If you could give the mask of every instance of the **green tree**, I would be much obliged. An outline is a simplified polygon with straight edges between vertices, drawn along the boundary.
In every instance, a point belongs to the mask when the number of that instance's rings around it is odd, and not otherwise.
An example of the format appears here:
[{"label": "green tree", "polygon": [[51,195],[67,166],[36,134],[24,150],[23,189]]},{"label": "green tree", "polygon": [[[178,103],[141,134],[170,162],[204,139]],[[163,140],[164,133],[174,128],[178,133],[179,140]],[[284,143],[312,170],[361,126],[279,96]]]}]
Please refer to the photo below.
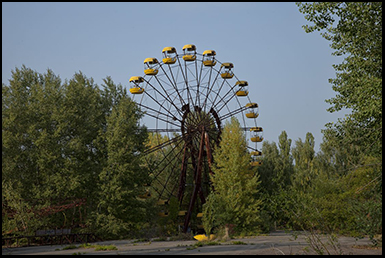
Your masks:
[{"label": "green tree", "polygon": [[261,184],[261,190],[269,196],[274,195],[278,189],[278,185],[276,184],[280,182],[276,180],[278,172],[279,162],[280,159],[279,150],[275,142],[270,142],[264,139],[262,146],[262,154],[263,152],[262,165],[257,168],[260,176]]},{"label": "green tree", "polygon": [[[382,206],[382,82],[382,2],[331,2],[324,3],[317,2],[313,3],[297,3],[299,10],[311,24],[303,26],[306,32],[323,31],[321,35],[331,42],[331,48],[335,50],[333,54],[344,58],[342,64],[332,65],[336,71],[336,78],[328,80],[332,85],[333,90],[337,92],[337,96],[325,101],[332,105],[327,111],[333,112],[346,108],[352,111],[343,119],[339,119],[337,123],[328,123],[323,131],[325,144],[324,161],[330,158],[332,168],[336,169],[338,174],[343,177],[351,177],[359,170],[366,167],[371,167],[375,173],[367,173],[370,179],[368,184],[364,184],[361,188],[372,191],[370,199],[360,200],[353,198],[355,202],[360,203],[362,208],[359,216],[364,219],[369,211],[373,214],[380,214]],[[382,228],[382,220],[374,219],[376,225],[370,228],[378,228],[379,220]]]},{"label": "green tree", "polygon": [[144,143],[147,137],[147,130],[143,127],[139,127],[137,122],[140,118],[141,114],[137,106],[131,99],[126,96],[120,100],[112,110],[111,114],[107,119],[108,126],[106,134],[107,148],[108,154],[107,161],[107,165],[100,174],[101,199],[98,206],[98,210],[97,219],[99,228],[98,231],[103,235],[120,238],[128,235],[130,231],[138,229],[137,224],[146,221],[146,203],[137,197],[145,191],[145,183],[148,182],[147,178],[148,172],[141,169],[141,159],[140,154],[144,149]]},{"label": "green tree", "polygon": [[287,134],[286,131],[282,131],[282,132],[279,137],[279,157],[280,163],[278,169],[277,180],[277,184],[283,189],[291,185],[291,177],[294,171],[293,162],[293,158],[291,154],[291,139],[289,139]]},{"label": "green tree", "polygon": [[332,105],[328,110],[332,112],[347,108],[353,112],[336,124],[342,124],[340,128],[328,123],[328,128],[344,135],[343,139],[346,143],[364,147],[363,153],[380,156],[382,152],[382,2],[331,2],[324,3],[316,2],[314,3],[298,3],[300,12],[304,13],[306,19],[313,25],[305,25],[304,29],[308,33],[318,30],[326,31],[320,34],[326,39],[332,42],[331,48],[336,50],[332,55],[344,56],[344,62],[333,66],[337,72],[335,79],[329,79],[338,95],[326,101]]},{"label": "green tree", "polygon": [[311,184],[312,179],[316,176],[313,167],[313,160],[315,156],[314,145],[315,143],[313,135],[309,132],[306,135],[305,143],[304,141],[303,143],[301,137],[295,142],[296,144],[292,151],[293,156],[295,163],[294,169],[295,171],[293,175],[293,187],[299,190],[300,189],[304,191],[308,189]]},{"label": "green tree", "polygon": [[[99,224],[107,227],[99,227],[112,234],[117,232],[105,230],[110,225],[124,229],[135,224],[131,229],[137,229],[146,219],[147,203],[137,200],[137,193],[142,191],[148,174],[141,166],[141,155],[147,135],[146,130],[138,126],[138,120],[141,115],[138,108],[121,85],[116,86],[110,77],[105,78],[102,91],[94,82],[92,78],[88,78],[80,72],[75,74],[72,79],[64,82],[49,69],[43,75],[23,66],[12,71],[12,78],[8,85],[2,84],[2,195],[6,216],[3,220],[3,230],[8,231],[20,230],[24,234],[34,233],[35,229],[65,227],[72,227],[81,222],[78,213],[87,211],[89,229],[97,229]],[[62,202],[72,198],[87,198],[87,206],[46,215],[42,218],[40,211],[44,208],[49,208],[68,203]],[[102,215],[111,216],[111,221],[103,220]]]},{"label": "green tree", "polygon": [[221,141],[219,147],[215,150],[214,157],[213,175],[211,179],[215,190],[209,196],[206,202],[203,206],[203,224],[208,235],[212,227],[228,227],[228,225],[233,224],[239,232],[244,232],[255,229],[259,220],[261,201],[258,197],[259,187],[260,182],[258,174],[252,171],[249,164],[250,162],[245,135],[240,129],[240,125],[237,119],[232,117],[230,122],[226,122],[222,132]]}]

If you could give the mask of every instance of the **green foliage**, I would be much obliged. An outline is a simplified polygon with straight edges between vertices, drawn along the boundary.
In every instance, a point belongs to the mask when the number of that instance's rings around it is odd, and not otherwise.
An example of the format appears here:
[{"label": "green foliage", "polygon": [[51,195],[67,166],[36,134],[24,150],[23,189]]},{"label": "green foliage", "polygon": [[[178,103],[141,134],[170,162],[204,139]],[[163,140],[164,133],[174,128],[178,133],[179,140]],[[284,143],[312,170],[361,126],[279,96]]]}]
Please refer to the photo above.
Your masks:
[{"label": "green foliage", "polygon": [[[332,85],[333,90],[337,92],[337,96],[325,101],[332,105],[327,111],[334,112],[345,108],[351,110],[351,114],[335,123],[328,123],[324,132],[324,141],[321,145],[322,152],[317,157],[313,163],[313,171],[318,171],[321,180],[315,182],[316,191],[310,191],[309,195],[315,194],[316,202],[328,212],[320,212],[333,228],[339,227],[351,231],[356,230],[362,234],[367,234],[372,237],[382,230],[382,216],[380,216],[382,207],[382,61],[382,2],[342,2],[326,3],[316,2],[314,3],[297,3],[300,11],[311,24],[304,26],[305,32],[324,31],[321,35],[331,42],[331,47],[336,51],[332,54],[344,57],[343,63],[334,65],[336,72],[336,78],[329,80]],[[340,212],[333,208],[333,203],[326,200],[330,199],[341,204]]]},{"label": "green foliage", "polygon": [[222,134],[222,139],[219,146],[214,153],[214,163],[213,170],[214,174],[211,178],[215,190],[209,196],[206,202],[203,206],[203,224],[207,233],[210,233],[212,228],[229,224],[234,224],[239,231],[253,230],[259,220],[259,213],[261,202],[258,197],[259,185],[260,183],[258,174],[254,173],[249,166],[249,157],[246,147],[246,140],[244,135],[236,118],[232,118],[230,123],[226,121]]},{"label": "green foliage", "polygon": [[314,3],[298,3],[300,12],[304,13],[307,20],[315,25],[304,25],[306,32],[312,32],[316,30],[326,30],[321,35],[332,42],[331,47],[336,50],[333,55],[344,55],[344,62],[333,66],[337,72],[337,78],[329,80],[333,85],[333,89],[339,95],[326,101],[334,106],[328,109],[331,113],[348,107],[352,112],[345,119],[341,120],[335,125],[328,125],[329,130],[333,130],[338,134],[342,134],[345,144],[352,144],[365,147],[365,153],[370,155],[381,156],[382,150],[382,36],[382,2],[353,2],[323,3],[318,2]]},{"label": "green foliage", "polygon": [[[109,76],[105,79],[101,89],[90,79],[80,72],[75,74],[70,80],[64,82],[50,70],[43,74],[38,73],[29,68],[23,66],[12,71],[12,78],[8,85],[2,84],[2,190],[3,202],[6,206],[2,221],[3,233],[33,234],[37,229],[69,228],[84,224],[84,215],[87,213],[86,230],[97,230],[101,235],[122,236],[139,228],[141,224],[148,221],[149,203],[137,199],[137,194],[143,190],[148,172],[141,167],[141,154],[147,135],[146,129],[138,127],[138,121],[141,116],[141,112],[121,85],[115,85]],[[77,198],[86,198],[87,204],[76,209],[70,209],[43,214],[44,210],[51,210]]]}]

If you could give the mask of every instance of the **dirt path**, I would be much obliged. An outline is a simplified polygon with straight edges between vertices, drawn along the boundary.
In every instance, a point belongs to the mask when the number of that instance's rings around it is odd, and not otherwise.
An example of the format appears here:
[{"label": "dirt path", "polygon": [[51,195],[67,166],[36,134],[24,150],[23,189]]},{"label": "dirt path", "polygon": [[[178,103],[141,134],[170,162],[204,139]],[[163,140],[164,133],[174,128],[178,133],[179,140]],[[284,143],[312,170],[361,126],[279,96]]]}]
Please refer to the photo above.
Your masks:
[{"label": "dirt path", "polygon": [[[304,235],[300,235],[296,238],[292,234],[281,231],[271,232],[268,236],[259,236],[247,238],[232,239],[224,242],[219,241],[217,245],[206,245],[200,246],[196,243],[203,243],[195,240],[179,241],[164,241],[136,242],[133,240],[122,240],[98,242],[91,244],[108,245],[112,245],[116,246],[117,250],[101,251],[97,251],[93,248],[86,249],[82,248],[62,250],[68,245],[41,246],[14,248],[2,248],[2,255],[73,255],[71,254],[93,255],[171,255],[262,255],[317,254],[309,245]],[[335,250],[330,244],[326,249],[332,254],[359,255],[382,255],[382,248],[377,249],[357,248],[370,245],[371,241],[367,238],[357,240],[352,237],[340,237],[334,242],[337,246]],[[326,241],[321,242],[326,243]]]}]

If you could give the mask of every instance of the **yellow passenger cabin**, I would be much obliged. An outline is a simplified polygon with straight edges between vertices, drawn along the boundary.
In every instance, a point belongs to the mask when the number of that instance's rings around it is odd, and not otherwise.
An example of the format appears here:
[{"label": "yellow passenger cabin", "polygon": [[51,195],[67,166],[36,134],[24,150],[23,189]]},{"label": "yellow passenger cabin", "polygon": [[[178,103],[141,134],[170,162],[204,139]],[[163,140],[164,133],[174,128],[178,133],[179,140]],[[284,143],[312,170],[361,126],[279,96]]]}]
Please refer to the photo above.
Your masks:
[{"label": "yellow passenger cabin", "polygon": [[263,141],[263,131],[262,127],[253,127],[249,130],[252,132],[253,132],[253,136],[249,139],[253,142],[259,142]]},{"label": "yellow passenger cabin", "polygon": [[238,90],[236,93],[236,95],[240,97],[245,96],[249,95],[248,94],[248,91],[246,90]]},{"label": "yellow passenger cabin", "polygon": [[158,73],[158,69],[157,68],[159,63],[157,59],[155,58],[146,58],[144,61],[144,73],[147,75],[156,75]]},{"label": "yellow passenger cabin", "polygon": [[132,94],[142,94],[144,91],[143,87],[141,85],[144,81],[143,77],[138,76],[134,76],[130,78],[129,81],[131,83],[130,92]]},{"label": "yellow passenger cabin", "polygon": [[253,136],[255,137],[251,137],[250,140],[253,142],[262,142],[263,141],[263,137],[257,136]]},{"label": "yellow passenger cabin", "polygon": [[249,118],[257,118],[259,116],[258,109],[258,104],[256,103],[247,103],[245,107],[249,109],[253,109],[251,110],[246,113],[246,117]]},{"label": "yellow passenger cabin", "polygon": [[204,66],[208,66],[210,67],[215,66],[216,63],[215,58],[216,52],[213,50],[205,50],[203,53],[203,62]]},{"label": "yellow passenger cabin", "polygon": [[163,217],[168,217],[169,213],[167,212],[160,212],[159,211],[158,216]]},{"label": "yellow passenger cabin", "polygon": [[262,152],[260,151],[254,151],[250,152],[250,155],[253,156],[261,156],[262,154]]},{"label": "yellow passenger cabin", "polygon": [[168,200],[160,199],[155,203],[158,205],[168,205],[169,204]]},{"label": "yellow passenger cabin", "polygon": [[224,79],[231,79],[234,75],[233,71],[232,70],[234,67],[232,63],[222,63],[221,68],[225,69],[224,70],[221,74],[221,77]]},{"label": "yellow passenger cabin", "polygon": [[148,190],[146,190],[146,192],[138,196],[138,197],[143,199],[147,199],[151,197],[151,192]]},{"label": "yellow passenger cabin", "polygon": [[177,53],[175,48],[173,47],[165,47],[162,51],[164,58],[162,60],[163,63],[166,64],[174,64],[176,62],[177,58]]},{"label": "yellow passenger cabin", "polygon": [[248,103],[244,106],[247,108],[258,108],[258,104],[256,103]]},{"label": "yellow passenger cabin", "polygon": [[254,166],[258,166],[262,165],[262,161],[253,161],[249,163],[251,164],[249,165]]},{"label": "yellow passenger cabin", "polygon": [[246,112],[246,117],[249,118],[256,118],[260,115],[256,112],[248,112],[247,114]]},{"label": "yellow passenger cabin", "polygon": [[196,46],[191,44],[190,44],[183,46],[183,54],[184,52],[183,59],[186,61],[195,61],[196,59]]},{"label": "yellow passenger cabin", "polygon": [[181,211],[179,211],[178,214],[178,216],[185,216],[187,213],[187,211],[185,210]]},{"label": "yellow passenger cabin", "polygon": [[239,86],[239,90],[237,90],[236,95],[239,96],[247,96],[249,92],[248,93],[247,87],[248,89],[248,82],[246,81],[237,81],[236,84],[237,85]]}]

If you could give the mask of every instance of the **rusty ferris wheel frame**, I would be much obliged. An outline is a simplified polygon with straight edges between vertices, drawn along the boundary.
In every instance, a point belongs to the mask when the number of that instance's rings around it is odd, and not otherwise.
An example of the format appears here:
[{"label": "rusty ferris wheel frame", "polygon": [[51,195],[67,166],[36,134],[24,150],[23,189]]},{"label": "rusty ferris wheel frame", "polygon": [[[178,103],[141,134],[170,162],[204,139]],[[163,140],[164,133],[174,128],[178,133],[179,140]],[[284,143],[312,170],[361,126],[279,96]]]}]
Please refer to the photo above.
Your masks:
[{"label": "rusty ferris wheel frame", "polygon": [[[163,57],[162,62],[155,58],[145,58],[144,63],[144,76],[134,76],[130,78],[130,91],[133,95],[133,99],[145,113],[144,119],[149,118],[152,124],[144,123],[159,141],[145,151],[147,165],[151,170],[150,192],[142,197],[156,197],[159,203],[165,204],[173,197],[177,198],[180,210],[179,215],[184,216],[182,231],[186,232],[189,226],[193,212],[199,212],[211,189],[210,174],[212,174],[213,154],[221,139],[222,128],[225,120],[234,116],[238,117],[243,130],[250,135],[250,140],[256,144],[254,148],[249,146],[252,166],[262,164],[255,159],[262,154],[257,148],[257,143],[263,140],[261,127],[257,127],[258,104],[251,101],[248,95],[248,82],[239,80],[233,71],[234,65],[230,63],[222,63],[216,59],[216,52],[212,50],[206,50],[201,54],[197,53],[195,45],[184,45],[182,54],[178,54],[174,47],[167,47],[162,50]],[[163,212],[160,216],[168,216],[167,212]],[[167,136],[160,140],[160,135]]]}]

